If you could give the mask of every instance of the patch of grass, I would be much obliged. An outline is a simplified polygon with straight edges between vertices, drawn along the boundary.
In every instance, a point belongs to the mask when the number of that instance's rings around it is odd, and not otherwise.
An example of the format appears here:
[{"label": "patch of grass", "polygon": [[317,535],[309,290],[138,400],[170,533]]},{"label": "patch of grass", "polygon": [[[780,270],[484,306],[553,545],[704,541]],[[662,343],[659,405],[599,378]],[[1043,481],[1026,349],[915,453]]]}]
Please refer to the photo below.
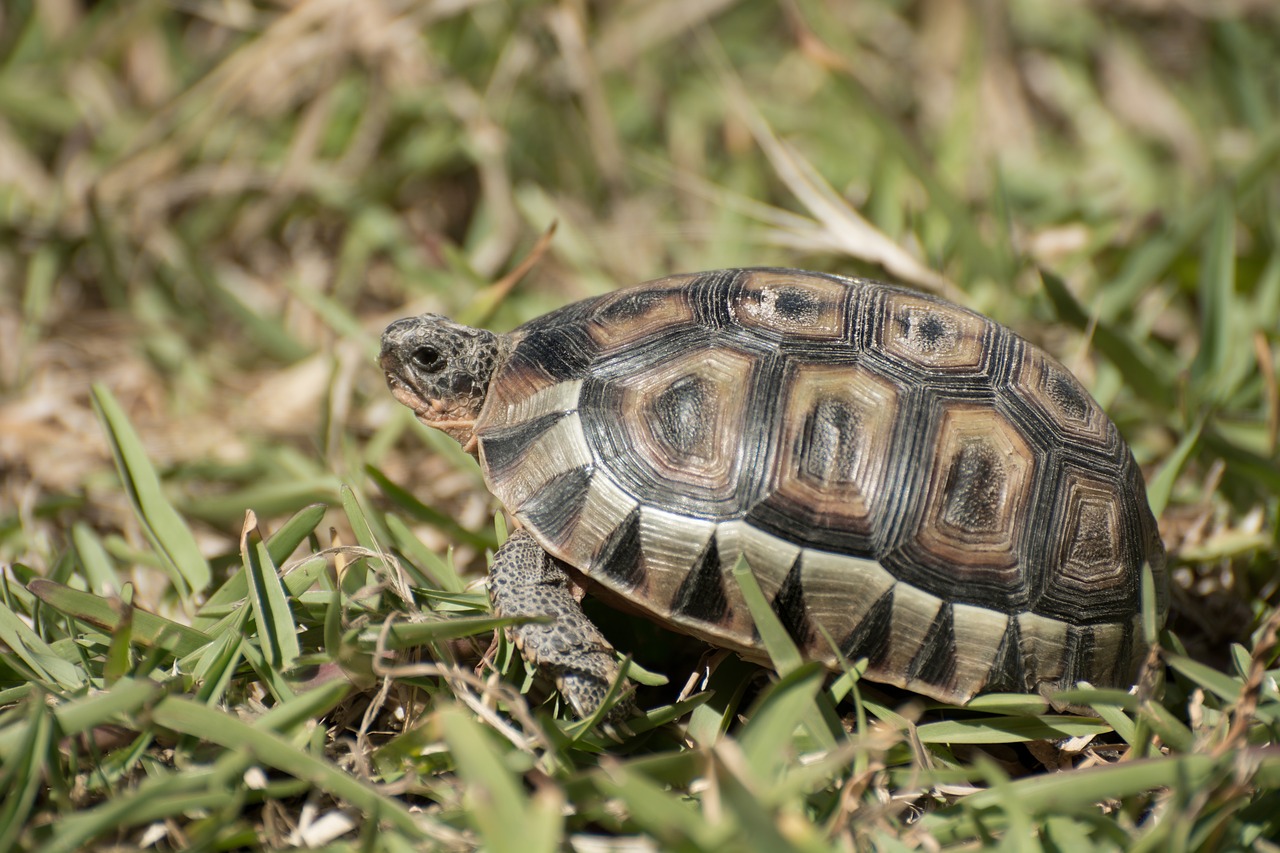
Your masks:
[{"label": "patch of grass", "polygon": [[[346,2],[168,4],[16,0],[0,8],[0,784],[0,849],[220,848],[331,844],[339,849],[595,849],[613,843],[663,850],[925,848],[1006,845],[1029,849],[1277,849],[1280,827],[1277,570],[1280,566],[1280,231],[1280,19],[1269,3],[1066,4],[632,2],[614,4]],[[986,312],[1062,358],[1108,409],[1143,466],[1174,571],[1174,616],[1162,638],[1163,693],[1076,692],[1097,716],[1053,715],[1037,697],[991,696],[954,709],[803,664],[761,612],[781,677],[729,657],[707,674],[690,648],[646,622],[609,620],[641,681],[640,715],[624,730],[583,728],[524,670],[475,582],[505,531],[473,460],[390,400],[372,357],[386,322],[422,310],[478,318],[501,331],[575,299],[675,271],[771,264],[895,278]],[[515,288],[490,284],[518,266],[555,222],[544,256]],[[749,573],[738,578],[751,602],[762,603]]]}]

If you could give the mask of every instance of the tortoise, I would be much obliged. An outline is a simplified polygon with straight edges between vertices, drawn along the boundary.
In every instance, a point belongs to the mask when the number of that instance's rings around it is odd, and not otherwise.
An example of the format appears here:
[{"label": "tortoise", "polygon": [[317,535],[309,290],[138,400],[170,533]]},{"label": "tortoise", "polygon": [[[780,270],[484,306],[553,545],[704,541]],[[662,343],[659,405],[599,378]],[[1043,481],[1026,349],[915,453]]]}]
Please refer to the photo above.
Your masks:
[{"label": "tortoise", "polygon": [[580,717],[594,714],[620,670],[615,651],[578,604],[585,587],[666,626],[764,661],[762,641],[731,571],[741,556],[804,656],[831,666],[866,658],[866,677],[958,705],[985,691],[1052,693],[1079,684],[1131,686],[1147,649],[1141,625],[1142,567],[1150,567],[1161,622],[1168,602],[1164,553],[1139,469],[1113,422],[1063,365],[1007,328],[947,301],[871,280],[786,269],[754,268],[676,275],[568,305],[501,336],[429,314],[393,322],[383,334],[380,361],[392,394],[424,423],[447,432],[480,461],[486,483],[519,525],[494,556],[487,584],[495,613],[552,618],[508,629],[527,661],[547,674]]}]

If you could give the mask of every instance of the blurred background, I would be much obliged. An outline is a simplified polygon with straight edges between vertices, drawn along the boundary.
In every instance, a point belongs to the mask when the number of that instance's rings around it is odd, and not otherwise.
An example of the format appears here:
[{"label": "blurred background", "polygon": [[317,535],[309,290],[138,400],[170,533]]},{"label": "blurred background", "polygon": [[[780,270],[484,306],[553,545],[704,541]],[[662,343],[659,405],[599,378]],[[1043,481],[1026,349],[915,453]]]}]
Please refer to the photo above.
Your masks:
[{"label": "blurred background", "polygon": [[[140,554],[144,542],[90,399],[94,382],[118,399],[206,556],[238,564],[237,538],[246,507],[271,523],[310,501],[336,502],[343,482],[373,504],[382,501],[370,465],[442,515],[415,528],[423,540],[477,569],[495,510],[474,465],[391,400],[374,360],[380,329],[393,318],[429,310],[506,329],[566,302],[665,274],[728,266],[783,265],[890,279],[946,296],[990,315],[1052,351],[1082,378],[1119,424],[1145,470],[1195,638],[1211,650],[1248,629],[1276,596],[1280,315],[1280,61],[1280,13],[1270,0],[1127,0],[1102,2],[899,0],[649,0],[611,3],[370,0],[99,2],[8,0],[0,9],[0,559],[34,575],[55,572],[75,530],[92,531],[148,600],[164,600],[167,582]],[[515,287],[495,286],[555,226],[545,253]]]}]

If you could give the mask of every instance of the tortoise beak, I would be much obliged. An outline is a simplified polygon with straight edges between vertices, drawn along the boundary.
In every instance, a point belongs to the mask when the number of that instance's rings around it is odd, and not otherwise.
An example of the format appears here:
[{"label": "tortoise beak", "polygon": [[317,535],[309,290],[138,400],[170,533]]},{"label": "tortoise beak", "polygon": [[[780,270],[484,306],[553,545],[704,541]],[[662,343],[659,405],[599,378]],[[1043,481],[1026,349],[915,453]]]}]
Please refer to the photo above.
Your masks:
[{"label": "tortoise beak", "polygon": [[407,361],[418,340],[421,324],[418,318],[404,318],[389,325],[383,332],[378,362],[383,371],[389,389],[396,400],[418,414],[428,405],[424,395],[414,380],[414,374]]}]

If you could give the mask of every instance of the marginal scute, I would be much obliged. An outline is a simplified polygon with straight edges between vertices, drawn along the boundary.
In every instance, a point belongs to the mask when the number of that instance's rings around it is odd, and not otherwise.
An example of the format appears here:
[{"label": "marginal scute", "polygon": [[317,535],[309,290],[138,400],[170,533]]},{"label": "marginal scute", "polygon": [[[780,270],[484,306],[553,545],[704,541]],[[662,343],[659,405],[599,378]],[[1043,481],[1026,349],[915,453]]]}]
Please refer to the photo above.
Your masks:
[{"label": "marginal scute", "polygon": [[812,630],[807,613],[806,600],[802,577],[802,556],[798,555],[771,603],[771,607],[781,623],[793,640],[800,645],[806,645],[812,639]]},{"label": "marginal scute", "polygon": [[[576,522],[567,537],[557,539],[557,556],[592,575],[600,568],[617,576],[631,578],[631,587],[641,579],[643,573],[639,567],[638,530],[639,504],[615,484],[605,471],[594,465],[594,473],[589,482],[581,505],[576,514]],[[607,561],[612,565],[600,566],[602,543],[612,543],[616,551]],[[632,523],[629,536],[624,536],[629,519]],[[636,542],[634,549],[628,549],[628,542]]]},{"label": "marginal scute", "polygon": [[943,604],[943,599],[899,581],[894,588],[892,628],[889,639],[889,651],[881,667],[888,673],[909,673],[914,659],[919,655],[936,617]]},{"label": "marginal scute", "polygon": [[578,527],[580,515],[587,500],[589,487],[594,471],[591,466],[582,466],[558,474],[545,483],[524,502],[517,514],[525,522],[539,531],[553,542],[562,545]]},{"label": "marginal scute", "polygon": [[953,605],[945,601],[939,609],[910,665],[907,670],[908,683],[916,682],[947,688],[953,684],[956,676],[956,644]]},{"label": "marginal scute", "polygon": [[867,624],[876,622],[873,612],[877,601],[892,599],[891,593],[896,583],[895,578],[876,561],[811,549],[804,549],[801,565],[801,582],[806,593],[808,618],[814,630],[806,653],[817,659],[830,660],[833,653],[826,637],[831,637],[843,649],[851,642],[863,649],[860,654],[887,652],[888,637],[869,634]]},{"label": "marginal scute", "polygon": [[505,427],[488,430],[483,436],[481,442],[481,450],[486,468],[496,473],[507,472],[522,463],[526,451],[548,431],[569,414],[565,411],[552,411]]},{"label": "marginal scute", "polygon": [[632,589],[644,579],[639,523],[640,513],[638,505],[607,535],[598,551],[592,558],[592,565],[595,571],[609,577],[618,585],[626,589]]},{"label": "marginal scute", "polygon": [[1008,614],[987,608],[955,602],[952,606],[955,650],[955,684],[973,693],[984,686],[995,664],[1001,640],[1005,635],[1011,621]]},{"label": "marginal scute", "polygon": [[723,619],[728,608],[725,587],[725,579],[715,537],[711,537],[703,552],[691,568],[673,597],[670,607],[673,615],[699,621],[714,623]]},{"label": "marginal scute", "polygon": [[678,589],[706,551],[707,544],[715,534],[716,524],[640,504],[639,536],[644,576],[644,600],[650,602],[662,616],[667,616],[670,611],[669,605]]},{"label": "marginal scute", "polygon": [[998,644],[995,648],[994,659],[984,683],[979,682],[987,691],[1018,692],[1034,691],[1035,686],[1028,681],[1028,671],[1024,663],[1024,655],[1019,618],[1007,619],[1007,624]]},{"label": "marginal scute", "polygon": [[892,586],[872,603],[861,619],[856,622],[840,644],[840,651],[849,661],[856,661],[864,657],[868,659],[869,665],[878,669],[885,668],[889,653],[894,627],[894,594],[897,587]]},{"label": "marginal scute", "polygon": [[1033,690],[1056,689],[1065,669],[1064,652],[1066,648],[1069,625],[1065,622],[1031,613],[1019,613],[1017,617],[1022,663],[1029,676],[1027,688]]},{"label": "marginal scute", "polygon": [[[515,514],[533,494],[556,476],[567,471],[592,464],[594,460],[576,412],[557,419],[530,440],[518,458],[519,462],[500,472],[493,469],[487,471],[491,488],[498,493],[509,510]],[[504,448],[504,455],[515,455],[513,451]],[[481,439],[481,453],[484,454],[484,439]]]}]

